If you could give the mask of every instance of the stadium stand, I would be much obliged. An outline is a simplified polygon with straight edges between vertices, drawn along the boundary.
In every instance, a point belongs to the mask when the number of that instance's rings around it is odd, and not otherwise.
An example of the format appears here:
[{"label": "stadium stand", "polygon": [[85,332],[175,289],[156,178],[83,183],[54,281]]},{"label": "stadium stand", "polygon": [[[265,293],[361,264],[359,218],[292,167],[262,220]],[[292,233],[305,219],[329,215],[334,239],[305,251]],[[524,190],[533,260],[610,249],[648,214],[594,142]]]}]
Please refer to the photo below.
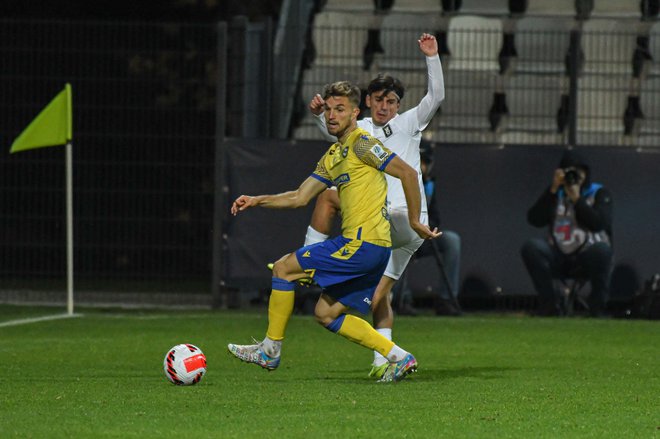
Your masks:
[{"label": "stadium stand", "polygon": [[417,44],[421,29],[426,29],[432,32],[438,27],[438,16],[426,14],[398,13],[393,11],[384,18],[380,34],[382,47],[384,52],[375,65],[375,70],[414,70],[425,67],[420,62],[420,54]]},{"label": "stadium stand", "polygon": [[570,31],[574,25],[574,19],[566,17],[523,17],[516,21],[515,34],[515,45],[517,52],[516,73],[550,74],[563,73],[565,69],[565,59],[570,43]]},{"label": "stadium stand", "polygon": [[575,16],[575,0],[555,0],[551,2],[546,0],[529,0],[528,6],[526,12],[527,16],[568,16],[572,17]]},{"label": "stadium stand", "polygon": [[584,74],[621,74],[632,75],[632,57],[636,47],[636,28],[635,23],[628,20],[598,19],[590,19],[583,24],[582,46],[584,57]]},{"label": "stadium stand", "polygon": [[341,12],[329,11],[316,14],[312,38],[316,51],[315,66],[347,66],[360,67],[362,63],[362,54],[368,38],[368,27],[364,25],[371,20],[373,15],[369,12]]}]

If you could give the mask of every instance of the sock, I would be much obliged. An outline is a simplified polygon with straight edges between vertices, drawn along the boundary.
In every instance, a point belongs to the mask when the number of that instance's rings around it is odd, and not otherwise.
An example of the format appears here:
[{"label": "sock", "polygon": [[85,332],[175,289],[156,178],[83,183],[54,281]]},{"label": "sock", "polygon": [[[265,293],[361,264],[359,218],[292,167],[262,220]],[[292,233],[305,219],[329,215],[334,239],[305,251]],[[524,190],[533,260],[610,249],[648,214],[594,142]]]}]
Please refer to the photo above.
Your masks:
[{"label": "sock", "polygon": [[403,360],[403,359],[407,354],[408,356],[408,352],[402,349],[396,345],[394,345],[391,350],[390,350],[386,356],[386,357],[389,362],[397,362]]},{"label": "sock", "polygon": [[351,341],[373,350],[377,351],[386,357],[395,345],[389,340],[379,333],[366,321],[356,316],[348,314],[343,314],[326,327],[331,331],[335,332]]},{"label": "sock", "polygon": [[[374,350],[374,357],[373,366],[379,366],[388,362],[387,358],[386,358],[378,352]],[[392,328],[379,328],[375,330],[389,340],[392,340]]]},{"label": "sock", "polygon": [[265,337],[262,343],[262,347],[265,353],[272,358],[280,356],[281,350],[282,340],[278,341],[270,339],[269,337]]},{"label": "sock", "polygon": [[322,242],[328,239],[329,235],[324,234],[317,231],[310,225],[307,230],[305,238],[304,246],[306,246],[317,243]]},{"label": "sock", "polygon": [[289,319],[293,312],[294,302],[294,289],[295,283],[278,278],[272,278],[272,291],[269,299],[268,312],[268,323],[267,338],[273,341],[280,341],[284,339],[286,329]]}]

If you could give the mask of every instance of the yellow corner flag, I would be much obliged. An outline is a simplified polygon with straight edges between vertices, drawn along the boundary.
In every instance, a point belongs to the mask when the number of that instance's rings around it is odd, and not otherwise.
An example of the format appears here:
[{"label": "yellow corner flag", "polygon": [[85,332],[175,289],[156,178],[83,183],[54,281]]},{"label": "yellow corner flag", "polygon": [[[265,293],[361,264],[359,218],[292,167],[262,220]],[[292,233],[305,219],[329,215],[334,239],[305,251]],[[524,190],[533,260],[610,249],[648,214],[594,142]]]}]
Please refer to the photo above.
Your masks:
[{"label": "yellow corner flag", "polygon": [[10,153],[43,147],[62,145],[72,140],[72,101],[71,86],[67,83],[64,88],[37,116],[20,135],[16,138],[11,147]]}]

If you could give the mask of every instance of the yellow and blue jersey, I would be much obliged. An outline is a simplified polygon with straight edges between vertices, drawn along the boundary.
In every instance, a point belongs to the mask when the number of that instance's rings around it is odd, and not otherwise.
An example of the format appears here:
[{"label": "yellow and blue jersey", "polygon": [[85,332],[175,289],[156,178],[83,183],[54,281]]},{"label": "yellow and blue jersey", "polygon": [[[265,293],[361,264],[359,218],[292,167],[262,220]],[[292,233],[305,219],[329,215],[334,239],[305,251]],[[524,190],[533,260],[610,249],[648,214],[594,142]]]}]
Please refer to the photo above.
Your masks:
[{"label": "yellow and blue jersey", "polygon": [[312,176],[330,186],[335,185],[338,189],[342,221],[341,232],[344,237],[355,240],[361,240],[387,247],[391,247],[390,228],[386,203],[387,185],[383,170],[396,154],[384,147],[382,143],[364,130],[359,128],[351,133],[344,144],[337,142],[330,147],[318,163]]}]

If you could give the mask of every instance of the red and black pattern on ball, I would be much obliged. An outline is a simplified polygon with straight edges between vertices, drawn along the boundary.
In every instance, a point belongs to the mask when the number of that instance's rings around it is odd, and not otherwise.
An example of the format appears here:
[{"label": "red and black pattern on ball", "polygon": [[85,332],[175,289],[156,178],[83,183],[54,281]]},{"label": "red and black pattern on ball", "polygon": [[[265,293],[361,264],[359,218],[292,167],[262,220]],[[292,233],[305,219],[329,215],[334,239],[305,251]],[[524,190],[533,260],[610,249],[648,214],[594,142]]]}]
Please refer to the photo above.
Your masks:
[{"label": "red and black pattern on ball", "polygon": [[198,348],[191,344],[185,344],[185,345],[191,352],[195,352],[199,349]]},{"label": "red and black pattern on ball", "polygon": [[197,373],[192,382],[192,384],[195,384],[199,382],[204,374],[203,372],[198,372],[200,373]]},{"label": "red and black pattern on ball", "polygon": [[180,380],[173,366],[173,362],[175,359],[175,351],[173,350],[168,353],[166,362],[167,366],[167,372],[172,382],[178,385],[182,385],[185,383],[184,382]]}]

